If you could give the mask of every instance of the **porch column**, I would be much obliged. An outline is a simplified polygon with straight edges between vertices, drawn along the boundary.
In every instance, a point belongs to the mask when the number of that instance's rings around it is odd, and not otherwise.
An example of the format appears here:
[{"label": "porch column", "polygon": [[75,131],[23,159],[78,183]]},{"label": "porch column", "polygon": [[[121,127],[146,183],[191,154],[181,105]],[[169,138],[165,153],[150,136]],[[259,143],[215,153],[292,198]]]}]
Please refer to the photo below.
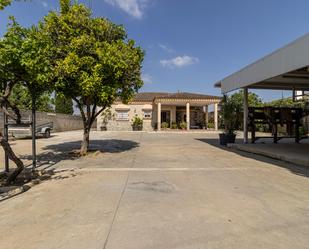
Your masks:
[{"label": "porch column", "polygon": [[243,110],[244,108],[243,115],[244,115],[243,120],[243,129],[244,137],[243,141],[244,143],[248,143],[248,88],[246,88],[248,87],[244,88],[244,93]]},{"label": "porch column", "polygon": [[217,132],[218,128],[218,103],[215,103],[214,106],[214,121],[215,129]]},{"label": "porch column", "polygon": [[171,110],[171,124],[174,123],[176,123],[176,106],[173,106]]},{"label": "porch column", "polygon": [[207,130],[208,128],[209,117],[208,110],[208,105],[206,105],[205,108],[205,126]]},{"label": "porch column", "polygon": [[190,130],[190,104],[188,103],[186,103],[186,116],[187,130]]},{"label": "porch column", "polygon": [[161,129],[161,105],[160,101],[157,105],[157,130],[160,131]]}]

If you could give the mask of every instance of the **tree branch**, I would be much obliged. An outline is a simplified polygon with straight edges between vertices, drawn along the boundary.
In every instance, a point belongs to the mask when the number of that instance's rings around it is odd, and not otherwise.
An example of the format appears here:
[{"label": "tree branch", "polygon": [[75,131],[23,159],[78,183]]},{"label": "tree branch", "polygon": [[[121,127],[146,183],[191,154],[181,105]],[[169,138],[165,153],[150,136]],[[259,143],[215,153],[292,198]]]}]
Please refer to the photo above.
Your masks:
[{"label": "tree branch", "polygon": [[88,123],[87,122],[85,114],[81,104],[79,100],[75,97],[71,98],[77,103],[78,107],[80,110],[84,124]]},{"label": "tree branch", "polygon": [[4,150],[7,154],[9,159],[13,161],[16,165],[17,167],[9,176],[6,181],[7,186],[8,185],[16,179],[18,175],[22,172],[24,168],[24,164],[23,163],[16,155],[13,151],[10,145],[6,140],[1,132],[0,133],[0,144]]},{"label": "tree branch", "polygon": [[[5,85],[4,93],[0,98],[0,104],[4,113],[9,117],[14,120],[15,120],[17,124],[21,124],[21,116],[20,111],[17,106],[11,103],[10,102],[8,98],[9,98],[12,92],[13,88],[17,82],[18,81],[13,81],[15,82],[10,82]],[[10,107],[13,111],[16,116],[16,117],[9,112],[7,108],[8,107]]]},{"label": "tree branch", "polygon": [[106,105],[103,106],[105,107],[103,107],[95,114],[94,119],[98,117],[99,114],[103,112],[106,108]]},{"label": "tree branch", "polygon": [[93,112],[91,119],[90,125],[89,127],[90,129],[93,123],[100,113],[106,109],[106,105],[103,107],[96,113]]},{"label": "tree branch", "polygon": [[96,109],[97,105],[96,102],[93,106],[92,110],[92,114],[95,114]]},{"label": "tree branch", "polygon": [[3,98],[7,99],[10,95],[13,89],[13,88],[17,82],[18,81],[14,82],[16,81],[7,83],[5,88]]},{"label": "tree branch", "polygon": [[94,119],[95,113],[95,111],[97,106],[96,102],[93,106],[91,116],[91,118],[89,122],[89,129],[90,129],[93,123],[95,118]]},{"label": "tree branch", "polygon": [[21,120],[21,114],[19,108],[15,105],[11,103],[8,101],[7,102],[8,107],[10,107],[13,111],[15,113],[16,117],[14,120],[15,120],[17,124],[21,124],[22,123]]}]

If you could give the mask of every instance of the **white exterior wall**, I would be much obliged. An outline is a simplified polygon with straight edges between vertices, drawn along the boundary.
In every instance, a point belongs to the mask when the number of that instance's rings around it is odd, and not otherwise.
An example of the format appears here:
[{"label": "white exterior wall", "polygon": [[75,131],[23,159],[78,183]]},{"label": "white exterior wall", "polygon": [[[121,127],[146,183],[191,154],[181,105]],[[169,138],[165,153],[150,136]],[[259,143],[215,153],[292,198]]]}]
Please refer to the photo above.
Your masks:
[{"label": "white exterior wall", "polygon": [[[158,120],[157,116],[158,112],[158,105],[155,103],[132,103],[128,105],[120,104],[115,104],[111,106],[111,111],[113,116],[108,122],[106,126],[107,131],[132,131],[132,122],[134,117],[137,116],[143,119],[143,131],[152,131],[157,129],[157,124]],[[190,124],[193,125],[196,123],[196,120],[205,120],[204,114],[203,107],[198,107],[190,106]],[[177,122],[176,118],[176,114],[177,106],[161,104],[161,112],[166,111],[170,111],[170,127],[173,122]],[[127,110],[128,114],[128,120],[117,120],[117,110]],[[102,116],[97,117],[97,130],[100,131],[103,124]],[[146,110],[151,111],[151,118],[144,118],[144,114]],[[184,105],[181,112],[182,116],[186,114],[186,108]],[[161,123],[163,122],[161,119]]]},{"label": "white exterior wall", "polygon": [[[150,119],[146,119],[144,118],[145,104],[133,104],[127,105],[119,104],[115,104],[111,106],[111,111],[113,116],[108,122],[106,126],[108,131],[131,131],[132,129],[132,125],[133,119],[136,115],[137,116],[142,119],[143,119],[143,130],[146,131],[152,131],[153,129],[153,113],[151,118]],[[128,120],[118,120],[117,117],[117,111],[120,110],[126,107],[128,111]],[[101,130],[102,125],[103,126],[102,118],[100,115],[97,119],[97,130]],[[154,108],[153,105],[152,108]]]}]

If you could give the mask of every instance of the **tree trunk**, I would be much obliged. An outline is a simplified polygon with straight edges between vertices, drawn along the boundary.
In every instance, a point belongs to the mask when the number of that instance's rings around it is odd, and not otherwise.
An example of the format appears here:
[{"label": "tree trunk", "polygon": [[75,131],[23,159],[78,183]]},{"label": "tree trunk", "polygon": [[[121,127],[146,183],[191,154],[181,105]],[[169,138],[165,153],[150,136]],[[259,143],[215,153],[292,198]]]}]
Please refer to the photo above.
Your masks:
[{"label": "tree trunk", "polygon": [[32,114],[31,118],[32,126],[31,124],[32,136],[32,170],[34,173],[36,166],[36,99],[35,94],[32,93]]},{"label": "tree trunk", "polygon": [[89,146],[89,145],[90,129],[86,128],[84,128],[83,139],[81,144],[81,148],[80,152],[81,156],[83,156],[87,154]]},{"label": "tree trunk", "polygon": [[[2,93],[0,99],[0,105],[3,112],[9,117],[16,121],[17,125],[21,123],[21,115],[19,110],[16,105],[12,105],[9,101],[9,97],[15,84],[17,83],[17,81],[6,84],[5,82],[5,87],[4,92],[0,92]],[[7,134],[3,135],[0,131],[0,144],[2,147],[5,153],[5,160],[11,159],[9,160],[11,160],[15,163],[17,167],[11,174],[9,173],[6,183],[8,185],[16,179],[18,175],[22,172],[24,168],[24,164],[23,163],[16,155],[12,149],[9,143],[7,138]],[[16,116],[15,118],[13,114],[12,116],[7,109],[9,106],[14,112]],[[7,124],[7,120],[3,119],[4,123]]]},{"label": "tree trunk", "polygon": [[10,145],[3,135],[0,132],[0,143],[4,150],[8,156],[8,158],[14,162],[16,164],[17,168],[9,175],[7,180],[6,183],[7,185],[14,181],[17,177],[23,170],[24,169],[24,165],[22,161],[16,156],[12,149]]},{"label": "tree trunk", "polygon": [[[76,102],[81,114],[83,122],[84,130],[82,143],[81,144],[80,155],[83,156],[87,154],[89,146],[89,141],[91,126],[92,128],[93,123],[99,114],[104,110],[105,110],[106,106],[102,107],[100,111],[96,112],[97,105],[95,102],[92,106],[92,111],[91,108],[91,104],[89,100],[90,99],[83,100],[82,102],[78,99],[73,97],[72,99]],[[85,114],[84,107],[86,107],[86,112]]]}]

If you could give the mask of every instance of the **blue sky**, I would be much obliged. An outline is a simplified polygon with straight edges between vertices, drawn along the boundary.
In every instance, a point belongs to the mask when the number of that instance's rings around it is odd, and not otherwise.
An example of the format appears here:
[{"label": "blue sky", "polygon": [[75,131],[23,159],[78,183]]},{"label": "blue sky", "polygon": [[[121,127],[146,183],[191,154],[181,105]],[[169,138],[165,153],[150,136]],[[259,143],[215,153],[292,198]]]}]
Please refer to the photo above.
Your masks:
[{"label": "blue sky", "polygon": [[[309,4],[308,0],[179,0],[85,0],[80,2],[90,5],[95,16],[103,16],[118,24],[124,24],[130,38],[134,39],[146,52],[143,70],[143,76],[145,84],[141,91],[185,91],[219,95],[221,90],[213,88],[213,84],[217,81],[278,48],[292,41],[308,32],[309,15],[308,14]],[[0,37],[5,31],[8,15],[14,15],[22,25],[29,26],[38,22],[50,10],[59,9],[57,0],[33,0],[24,2],[17,2],[0,13]],[[258,91],[257,93],[266,100],[282,97],[282,91]],[[285,96],[290,94],[285,92]]]}]

